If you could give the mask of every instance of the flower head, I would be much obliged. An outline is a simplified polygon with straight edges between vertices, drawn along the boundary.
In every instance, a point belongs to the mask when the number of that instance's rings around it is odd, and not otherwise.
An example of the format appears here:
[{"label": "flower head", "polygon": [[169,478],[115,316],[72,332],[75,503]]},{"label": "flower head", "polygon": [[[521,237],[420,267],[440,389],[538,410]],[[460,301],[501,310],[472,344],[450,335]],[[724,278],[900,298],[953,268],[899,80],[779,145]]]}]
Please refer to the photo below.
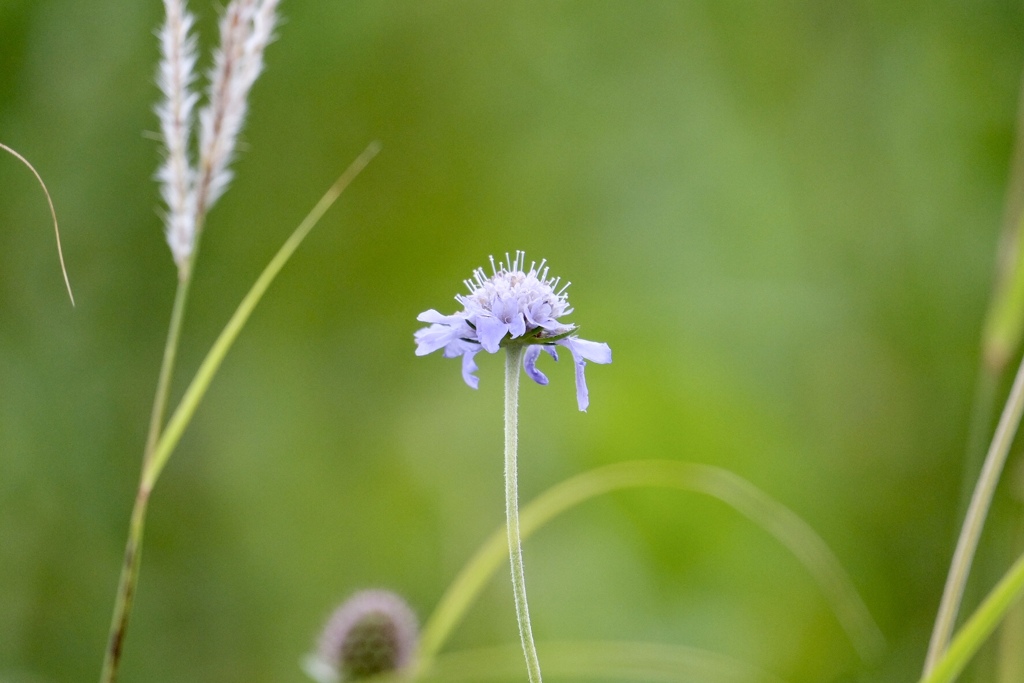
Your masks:
[{"label": "flower head", "polygon": [[320,638],[317,651],[306,659],[304,664],[307,674],[319,683],[332,683],[365,679],[383,673],[402,670],[411,663],[417,642],[417,624],[415,616],[404,600],[394,593],[382,590],[363,590],[355,594],[339,606],[331,616]]},{"label": "flower head", "polygon": [[566,294],[569,282],[559,287],[560,278],[549,278],[546,261],[531,264],[529,270],[525,270],[525,252],[517,251],[514,261],[507,253],[505,261],[495,265],[494,258],[490,259],[492,273],[489,277],[482,268],[475,269],[472,279],[464,281],[470,293],[454,297],[464,308],[453,315],[444,315],[433,309],[421,313],[417,319],[430,325],[415,332],[416,355],[425,355],[441,349],[446,358],[462,357],[463,378],[470,387],[477,388],[479,380],[473,373],[478,369],[473,357],[481,350],[496,354],[502,346],[525,344],[523,363],[527,375],[539,384],[546,385],[549,379],[535,366],[542,350],[558,360],[557,347],[567,347],[575,362],[578,407],[585,412],[589,402],[584,370],[587,361],[603,364],[611,362],[611,351],[607,344],[578,339],[575,325],[559,322],[559,318],[572,312]]}]

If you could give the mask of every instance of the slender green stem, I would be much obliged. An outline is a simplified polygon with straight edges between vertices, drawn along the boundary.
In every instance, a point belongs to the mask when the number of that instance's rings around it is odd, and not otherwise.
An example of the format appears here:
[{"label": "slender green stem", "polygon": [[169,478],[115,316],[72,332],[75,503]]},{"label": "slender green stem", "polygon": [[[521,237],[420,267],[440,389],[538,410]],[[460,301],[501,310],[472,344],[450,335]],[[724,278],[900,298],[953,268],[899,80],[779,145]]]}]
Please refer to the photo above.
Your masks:
[{"label": "slender green stem", "polygon": [[180,270],[155,394],[143,456],[142,473],[132,515],[122,568],[101,678],[102,683],[113,683],[117,677],[123,644],[130,617],[140,564],[145,518],[152,486],[145,483],[145,474],[154,455],[166,412],[188,296],[192,280],[193,266],[196,260],[205,219],[205,207],[198,207],[196,219],[196,232],[192,253],[186,266]]},{"label": "slender green stem", "polygon": [[530,683],[541,683],[541,671],[532,632],[527,601],[521,546],[517,483],[518,419],[518,399],[519,379],[524,347],[520,345],[511,345],[506,350],[505,379],[505,481],[507,532],[513,590],[518,624]]},{"label": "slender green stem", "polygon": [[[926,675],[933,668],[949,641],[964,594],[968,575],[981,529],[1006,456],[997,452],[998,430],[983,465],[980,464],[983,443],[988,432],[990,415],[994,405],[998,383],[1019,348],[1024,328],[1024,241],[1020,238],[1024,224],[1024,93],[1023,80],[1018,101],[1015,140],[1003,214],[1002,228],[997,255],[996,274],[982,335],[982,365],[968,445],[964,482],[959,512],[967,505],[969,483],[978,477],[958,542],[929,647],[925,668]],[[1019,643],[1013,640],[1010,648],[1003,648],[1004,665],[1011,666],[1018,659]],[[999,424],[1002,431],[1013,399],[1011,395]],[[1010,428],[1015,430],[1019,414]],[[1004,447],[1008,450],[1012,433]]]},{"label": "slender green stem", "polygon": [[129,533],[115,603],[101,677],[102,683],[111,683],[116,680],[125,638],[133,603],[138,574],[138,569],[141,558],[142,542],[149,495],[148,491],[140,489],[136,497],[131,517]]},{"label": "slender green stem", "polygon": [[[133,509],[122,567],[101,675],[102,683],[113,683],[117,677],[123,644],[131,613],[140,564],[145,520],[151,488],[145,486],[141,477]],[[149,426],[143,457],[143,474],[151,459],[157,443],[166,410],[188,294],[192,277],[186,274],[178,280]]]},{"label": "slender green stem", "polygon": [[[1024,211],[1024,74],[1022,74],[1018,100],[1015,139],[1005,202],[1002,234],[1000,240],[1001,249],[997,283],[990,306],[990,317],[996,313],[1005,281],[1012,281],[1011,267],[1021,268],[1021,261],[1012,257],[1020,251],[1020,236]],[[1024,604],[1018,603],[1004,619],[1000,634],[997,675],[1000,683],[1018,683],[1024,679],[1024,652],[1020,645],[1024,640]],[[1013,513],[1018,528],[1015,539],[1010,542],[1015,554],[1024,550],[1024,512],[1018,503]],[[999,338],[983,340],[983,348],[988,352],[992,346],[993,353],[985,353],[986,357],[999,360]],[[1005,362],[993,365],[992,375],[1000,377],[1005,367]],[[1004,348],[1012,353],[1019,349],[1019,336],[1014,344]],[[1019,325],[1024,316],[1018,308],[1012,312]],[[1016,501],[1020,503],[1020,492]]]},{"label": "slender green stem", "polygon": [[956,679],[970,660],[996,627],[1007,612],[1024,592],[1024,555],[1022,555],[1000,581],[954,638],[949,648],[945,650],[928,672],[921,678],[920,683],[948,683]]},{"label": "slender green stem", "polygon": [[971,415],[968,428],[967,444],[962,472],[962,478],[957,507],[957,520],[965,519],[977,480],[982,468],[992,431],[992,422],[998,396],[999,386],[1002,371],[983,361],[980,366],[976,381],[975,394],[972,401]]},{"label": "slender green stem", "polygon": [[[1019,683],[1024,680],[1024,652],[1020,646],[1024,641],[1024,603],[1018,602],[1009,609],[1003,620],[1000,629],[996,679],[997,683]],[[1021,514],[1019,497],[1015,511],[1016,525],[1011,542],[1015,554],[1024,558],[1024,519]]]},{"label": "slender green stem", "polygon": [[[280,249],[258,278],[208,353],[163,431],[160,430],[166,406],[192,270],[191,265],[183,271],[179,281],[147,439],[139,487],[132,515],[101,679],[101,683],[115,683],[138,578],[145,519],[150,495],[162,470],[189,423],[224,358],[257,304],[277,275],[304,239],[342,192],[379,151],[379,145],[373,142],[346,170],[324,195]],[[192,255],[193,263],[198,249],[198,239]]]},{"label": "slender green stem", "polygon": [[[562,513],[596,496],[624,489],[643,487],[668,488],[709,495],[726,503],[773,535],[797,557],[818,584],[857,650],[866,661],[872,661],[885,648],[882,635],[841,564],[822,539],[796,514],[741,477],[717,467],[671,461],[652,460],[622,462],[584,472],[549,489],[523,508],[521,519],[521,537],[525,538]],[[423,629],[417,661],[418,673],[429,672],[437,654],[489,579],[500,567],[507,550],[505,529],[497,529],[477,551],[448,587]]]},{"label": "slender green stem", "polygon": [[[191,282],[190,274],[179,278],[174,299],[169,327],[150,419],[149,427],[144,452],[144,463],[148,462],[154,452],[164,420],[177,353],[186,304]],[[191,274],[191,267],[186,271]]]},{"label": "slender green stem", "polygon": [[952,635],[966,583],[982,529],[1010,447],[1024,411],[1024,360],[1016,376],[987,455],[970,504],[954,553],[931,638],[924,668],[925,678],[933,671],[946,648]]}]

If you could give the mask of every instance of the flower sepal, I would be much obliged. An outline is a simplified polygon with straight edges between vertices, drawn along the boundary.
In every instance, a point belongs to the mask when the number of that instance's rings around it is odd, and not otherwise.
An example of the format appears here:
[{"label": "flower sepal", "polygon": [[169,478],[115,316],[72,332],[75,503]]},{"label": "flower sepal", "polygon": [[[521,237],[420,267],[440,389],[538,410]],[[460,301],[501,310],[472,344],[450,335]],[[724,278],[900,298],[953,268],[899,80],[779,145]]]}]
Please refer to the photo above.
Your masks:
[{"label": "flower sepal", "polygon": [[549,336],[541,336],[546,330],[539,328],[529,331],[521,337],[517,338],[512,338],[507,334],[499,343],[500,348],[505,348],[515,345],[553,345],[557,342],[570,336],[575,335],[580,327],[574,325],[565,331],[555,335]]}]

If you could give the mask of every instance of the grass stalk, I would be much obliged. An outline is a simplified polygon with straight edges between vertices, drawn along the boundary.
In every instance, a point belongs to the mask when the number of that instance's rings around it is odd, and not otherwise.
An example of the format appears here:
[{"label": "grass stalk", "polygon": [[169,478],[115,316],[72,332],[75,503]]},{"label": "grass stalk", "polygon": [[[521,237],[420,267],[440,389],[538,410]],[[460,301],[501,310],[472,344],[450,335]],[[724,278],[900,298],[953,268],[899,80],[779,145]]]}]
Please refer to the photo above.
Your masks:
[{"label": "grass stalk", "polygon": [[924,673],[926,677],[933,671],[948,645],[954,629],[957,616],[980,536],[994,493],[1024,410],[1024,361],[1022,361],[1015,378],[1006,404],[1002,413],[971,500],[956,547],[942,595],[925,662]]},{"label": "grass stalk", "polygon": [[131,516],[129,534],[119,581],[101,676],[102,683],[111,683],[116,680],[120,664],[124,641],[132,609],[137,581],[144,529],[149,497],[149,492],[140,488],[136,497]]},{"label": "grass stalk", "polygon": [[516,344],[507,347],[505,369],[505,409],[504,413],[505,433],[505,484],[507,535],[513,589],[518,625],[530,683],[541,683],[541,670],[533,636],[527,601],[521,545],[517,482],[518,421],[518,392],[524,346]]},{"label": "grass stalk", "polygon": [[180,339],[181,330],[190,286],[192,268],[187,268],[185,277],[179,278],[173,303],[171,317],[157,384],[144,451],[143,470],[154,452],[163,425]]},{"label": "grass stalk", "polygon": [[[1024,649],[1020,646],[1024,639],[1024,603],[1017,601],[1009,610],[1003,619],[998,636],[998,654],[995,679],[996,683],[1019,683],[1024,680]],[[1024,556],[1024,520],[1020,508],[1020,498],[1016,502],[1014,513],[1016,525],[1009,543],[1017,556]],[[1017,472],[1018,480],[1021,472]],[[1016,482],[1019,487],[1022,482]]]},{"label": "grass stalk", "polygon": [[1024,556],[1022,554],[956,635],[949,647],[943,651],[932,667],[920,678],[920,683],[949,683],[955,680],[981,646],[1024,592]]},{"label": "grass stalk", "polygon": [[139,487],[132,514],[101,678],[101,683],[112,683],[116,680],[138,579],[146,515],[151,494],[159,476],[193,416],[222,362],[256,306],[273,281],[304,239],[345,189],[379,151],[379,144],[373,143],[354,161],[324,195],[281,247],[254,283],[207,354],[164,429],[159,429],[168,397],[192,270],[188,267],[179,281],[150,424]]},{"label": "grass stalk", "polygon": [[143,457],[142,474],[131,515],[129,530],[101,674],[101,683],[113,683],[117,677],[123,645],[132,610],[140,563],[145,521],[151,490],[144,482],[144,474],[155,450],[166,410],[191,280],[192,268],[186,268],[178,281],[154,399]]}]

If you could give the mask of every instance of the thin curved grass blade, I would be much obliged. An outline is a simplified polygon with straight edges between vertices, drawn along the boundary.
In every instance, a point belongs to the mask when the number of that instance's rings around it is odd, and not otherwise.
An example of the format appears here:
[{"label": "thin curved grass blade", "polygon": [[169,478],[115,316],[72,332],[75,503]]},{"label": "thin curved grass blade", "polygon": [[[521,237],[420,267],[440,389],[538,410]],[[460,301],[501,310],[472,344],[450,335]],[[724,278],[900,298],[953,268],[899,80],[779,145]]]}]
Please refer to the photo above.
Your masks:
[{"label": "thin curved grass blade", "polygon": [[141,487],[150,491],[193,416],[221,364],[253,311],[271,284],[308,234],[345,189],[366,166],[379,151],[380,145],[374,141],[361,153],[323,196],[277,252],[254,283],[208,352],[159,438],[151,459],[145,463]]},{"label": "thin curved grass blade", "polygon": [[[576,476],[553,487],[524,507],[521,513],[521,534],[524,539],[556,516],[597,495],[624,489],[642,487],[671,488],[710,495],[726,503],[773,535],[796,556],[815,580],[862,659],[872,662],[885,649],[884,637],[840,562],[813,529],[796,514],[741,477],[717,467],[670,461],[631,461],[601,467]],[[421,665],[426,668],[485,584],[506,558],[505,531],[503,526],[494,532],[465,566],[444,594],[424,628],[421,641]]]},{"label": "thin curved grass blade", "polygon": [[1024,593],[1024,555],[1022,555],[1007,572],[974,613],[956,634],[950,645],[937,660],[935,666],[921,678],[921,683],[949,683],[956,679],[991,634]]},{"label": "thin curved grass blade", "polygon": [[34,167],[26,158],[10,147],[0,142],[0,148],[13,156],[26,166],[33,174],[42,188],[46,197],[54,227],[58,255],[61,269],[66,287],[72,306],[74,306],[75,302],[64,259],[55,208],[49,191],[41,177]]}]

